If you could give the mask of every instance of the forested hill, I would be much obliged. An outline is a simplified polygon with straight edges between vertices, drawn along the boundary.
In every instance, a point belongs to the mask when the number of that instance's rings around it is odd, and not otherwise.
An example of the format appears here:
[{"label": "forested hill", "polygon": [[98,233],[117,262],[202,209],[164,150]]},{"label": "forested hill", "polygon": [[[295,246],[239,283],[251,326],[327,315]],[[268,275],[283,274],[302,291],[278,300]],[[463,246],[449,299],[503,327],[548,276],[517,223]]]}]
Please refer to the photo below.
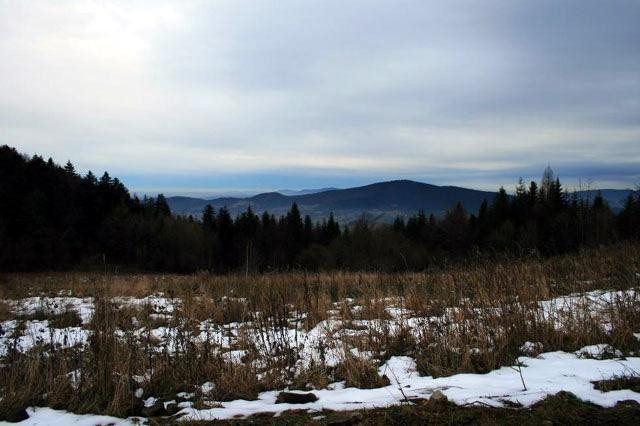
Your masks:
[{"label": "forested hill", "polygon": [[[496,193],[476,190],[453,186],[439,186],[407,180],[396,180],[347,189],[324,189],[301,195],[288,195],[277,192],[265,193],[246,198],[234,197],[225,197],[209,199],[179,196],[167,197],[167,201],[173,214],[200,217],[205,206],[210,205],[218,209],[226,207],[233,217],[239,215],[249,207],[258,212],[268,211],[278,216],[286,214],[293,203],[297,204],[302,214],[310,216],[314,221],[324,219],[332,212],[336,220],[343,224],[351,224],[364,214],[371,222],[392,223],[398,215],[408,217],[419,210],[440,217],[457,202],[461,202],[469,211],[476,212],[484,199],[491,200]],[[613,211],[618,212],[622,210],[631,190],[604,189],[600,190],[577,191],[579,198],[592,201],[600,194],[609,204]]]},{"label": "forested hill", "polygon": [[[105,271],[154,271],[189,272],[204,270],[218,273],[232,271],[257,272],[295,268],[309,270],[421,270],[430,266],[481,254],[488,256],[533,256],[558,254],[622,240],[640,240],[640,198],[637,193],[627,197],[620,212],[614,212],[600,194],[585,198],[564,193],[560,182],[549,168],[540,183],[518,184],[515,195],[510,196],[502,188],[495,194],[448,187],[439,187],[407,181],[386,182],[363,187],[289,197],[275,192],[253,196],[254,206],[289,205],[282,215],[247,208],[236,216],[224,207],[206,206],[199,217],[173,215],[164,196],[138,199],[117,179],[104,172],[99,178],[90,172],[81,176],[70,162],[62,166],[38,156],[28,157],[7,146],[0,146],[0,271],[91,269]],[[442,217],[419,210],[407,217],[396,217],[392,224],[375,224],[363,217],[348,226],[338,223],[330,212],[333,207],[377,209],[390,202],[398,212],[416,208],[446,210]],[[328,215],[318,222],[300,211],[298,202],[302,205],[322,205]],[[458,201],[458,196],[465,200],[470,194],[478,198],[468,198],[471,208]],[[439,204],[431,206],[428,195],[434,195]]]},{"label": "forested hill", "polygon": [[286,213],[293,203],[297,204],[302,214],[310,216],[314,221],[326,218],[332,212],[339,222],[345,224],[352,223],[365,213],[370,221],[392,223],[399,214],[407,217],[420,210],[439,217],[444,215],[445,211],[460,202],[470,211],[477,211],[484,199],[492,199],[495,193],[452,186],[439,186],[407,180],[395,180],[397,181],[382,182],[354,188],[327,190],[311,194],[288,196],[275,192],[261,194],[246,198],[218,198],[210,200],[186,197],[168,197],[167,200],[174,214],[193,215],[200,215],[204,207],[209,204],[216,208],[227,207],[233,216],[241,213],[249,207],[258,212],[267,211],[278,216]]}]

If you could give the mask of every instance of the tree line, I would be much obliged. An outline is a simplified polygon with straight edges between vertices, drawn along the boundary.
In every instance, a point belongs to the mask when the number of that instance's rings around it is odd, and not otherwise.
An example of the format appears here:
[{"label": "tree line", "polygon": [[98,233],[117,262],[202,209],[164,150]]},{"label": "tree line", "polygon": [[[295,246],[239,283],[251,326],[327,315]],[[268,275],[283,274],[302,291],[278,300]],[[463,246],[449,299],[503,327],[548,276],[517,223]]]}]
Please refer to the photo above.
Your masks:
[{"label": "tree line", "polygon": [[277,217],[266,212],[259,215],[250,208],[234,218],[226,208],[205,207],[200,218],[173,216],[164,196],[138,198],[131,195],[125,186],[106,172],[99,178],[90,171],[81,177],[70,161],[64,167],[36,155],[30,158],[5,145],[0,148],[0,271],[27,271],[107,268],[111,270],[189,272],[204,270],[215,272],[243,271],[248,273],[290,269],[417,270],[471,256],[547,256],[627,239],[640,240],[640,196],[636,192],[627,199],[622,211],[616,214],[599,193],[591,200],[567,193],[548,167],[541,182],[526,185],[520,180],[512,197],[501,187],[494,199],[483,202],[478,212],[468,213],[460,202],[438,217],[420,211],[408,218],[398,217],[393,224],[370,223],[364,216],[347,227],[338,223],[332,215],[318,223],[301,214],[295,203],[285,216]]}]

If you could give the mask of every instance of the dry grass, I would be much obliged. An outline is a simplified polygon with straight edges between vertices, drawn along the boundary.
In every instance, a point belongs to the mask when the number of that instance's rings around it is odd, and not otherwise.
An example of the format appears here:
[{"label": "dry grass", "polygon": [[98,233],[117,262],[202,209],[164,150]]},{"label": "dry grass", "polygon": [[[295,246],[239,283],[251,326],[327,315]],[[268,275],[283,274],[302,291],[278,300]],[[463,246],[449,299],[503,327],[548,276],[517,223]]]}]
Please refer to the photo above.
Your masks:
[{"label": "dry grass", "polygon": [[640,372],[635,372],[635,371],[628,374],[620,376],[605,380],[601,380],[594,383],[594,387],[599,390],[603,392],[607,392],[619,390],[623,390],[628,389],[640,393]]},{"label": "dry grass", "polygon": [[[344,380],[347,386],[366,388],[388,385],[388,379],[377,373],[380,364],[393,355],[410,355],[416,360],[420,373],[437,376],[466,372],[485,372],[512,363],[521,355],[520,346],[527,341],[539,343],[544,350],[575,350],[588,344],[607,343],[627,353],[640,350],[640,344],[633,334],[640,331],[640,295],[632,292],[606,303],[600,313],[579,304],[567,311],[554,308],[551,314],[543,312],[537,302],[568,294],[581,293],[600,288],[622,290],[639,287],[640,245],[622,245],[551,259],[476,264],[420,273],[276,273],[253,276],[196,274],[192,275],[111,275],[72,273],[34,274],[5,274],[1,276],[0,299],[68,295],[94,298],[95,312],[87,327],[91,335],[87,347],[61,348],[39,345],[25,353],[14,348],[4,357],[0,371],[0,419],[14,419],[26,405],[45,405],[81,412],[105,413],[120,416],[140,414],[142,400],[133,396],[139,387],[145,395],[171,399],[179,392],[195,392],[201,400],[254,399],[261,390],[291,388],[322,388],[336,380]],[[316,359],[301,369],[302,334],[329,318],[340,322],[340,326],[326,336],[327,352],[332,346],[342,352],[341,360],[335,367]],[[78,314],[70,308],[58,314],[40,311],[23,319],[47,319],[52,328],[63,329],[82,325]],[[161,293],[173,303],[175,311],[161,314],[151,303],[134,305],[114,302],[114,296],[142,298]],[[0,321],[16,318],[10,305],[0,301]],[[209,396],[198,391],[204,382],[216,383]],[[161,328],[170,334],[164,339],[151,331]],[[244,352],[240,359],[231,359],[231,350]],[[407,318],[421,318],[410,325]],[[352,353],[368,353],[367,358]]]},{"label": "dry grass", "polygon": [[336,381],[344,381],[346,387],[352,387],[364,389],[370,389],[377,388],[389,385],[390,381],[386,375],[379,375],[378,372],[377,364],[368,360],[348,354],[344,356],[344,358],[335,368],[335,377]]},{"label": "dry grass", "polygon": [[5,321],[13,318],[14,316],[11,309],[9,305],[5,302],[0,301],[0,321]]}]

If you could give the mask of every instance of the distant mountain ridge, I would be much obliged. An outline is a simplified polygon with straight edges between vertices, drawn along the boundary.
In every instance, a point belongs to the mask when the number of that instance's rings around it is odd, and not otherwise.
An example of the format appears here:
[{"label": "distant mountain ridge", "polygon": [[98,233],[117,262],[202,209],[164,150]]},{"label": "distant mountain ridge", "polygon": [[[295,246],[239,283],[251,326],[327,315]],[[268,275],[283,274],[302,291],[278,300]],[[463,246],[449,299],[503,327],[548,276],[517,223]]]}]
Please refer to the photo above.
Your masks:
[{"label": "distant mountain ridge", "polygon": [[278,216],[286,213],[294,202],[298,204],[302,214],[309,214],[313,220],[323,219],[333,212],[337,220],[343,223],[349,223],[364,214],[374,222],[390,222],[398,215],[411,215],[422,209],[428,214],[440,215],[460,201],[470,211],[475,213],[484,199],[491,200],[496,193],[452,186],[439,186],[407,180],[397,180],[377,183],[358,187],[343,189],[306,190],[311,192],[295,195],[285,195],[278,192],[262,193],[248,198],[225,197],[208,200],[189,197],[171,197],[167,199],[173,213],[185,215],[199,215],[208,203],[217,209],[226,206],[234,216],[246,210],[250,206],[257,214],[265,211]]},{"label": "distant mountain ridge", "polygon": [[629,195],[635,191],[628,189],[605,189],[599,190],[596,189],[592,190],[587,190],[577,191],[578,196],[583,199],[593,200],[595,196],[599,193],[601,194],[603,198],[607,201],[611,209],[616,212],[622,210],[625,202]]},{"label": "distant mountain ridge", "polygon": [[[476,213],[484,198],[491,202],[496,193],[453,186],[440,186],[408,180],[394,180],[357,187],[344,189],[327,188],[314,190],[291,191],[292,195],[286,195],[279,192],[268,192],[245,198],[237,197],[218,197],[210,200],[190,197],[168,197],[167,201],[174,214],[199,216],[206,205],[211,204],[216,210],[226,206],[234,217],[246,210],[249,206],[258,214],[267,211],[277,217],[286,213],[294,202],[298,204],[302,214],[309,214],[314,221],[326,218],[332,212],[340,223],[350,223],[363,214],[375,222],[392,222],[397,215],[411,215],[422,209],[428,214],[440,215],[460,201],[469,212]],[[604,189],[577,192],[580,197],[593,199],[599,191],[615,211],[621,209],[631,190],[620,190]]]},{"label": "distant mountain ridge", "polygon": [[316,193],[329,191],[332,190],[337,190],[341,188],[330,187],[326,187],[328,188],[310,189],[294,190],[284,189],[280,189],[274,192],[277,192],[283,195],[292,196],[312,194]]}]

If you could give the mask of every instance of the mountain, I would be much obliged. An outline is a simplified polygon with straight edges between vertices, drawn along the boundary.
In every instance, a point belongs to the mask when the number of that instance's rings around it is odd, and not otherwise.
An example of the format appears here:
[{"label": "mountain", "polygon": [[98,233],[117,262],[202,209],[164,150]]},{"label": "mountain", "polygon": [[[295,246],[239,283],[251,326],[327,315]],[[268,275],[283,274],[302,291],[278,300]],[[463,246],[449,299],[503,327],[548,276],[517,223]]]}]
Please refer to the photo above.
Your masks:
[{"label": "mountain", "polygon": [[[484,198],[491,202],[496,193],[451,186],[439,186],[407,180],[396,181],[382,182],[359,187],[344,189],[303,190],[300,194],[288,195],[277,192],[262,193],[251,197],[222,197],[209,200],[189,197],[172,197],[166,198],[174,214],[199,216],[206,205],[210,204],[217,209],[226,206],[234,216],[244,211],[250,206],[257,214],[266,211],[277,216],[284,215],[295,201],[298,205],[302,214],[309,214],[314,221],[328,217],[329,213],[333,212],[337,220],[343,223],[350,223],[364,213],[373,222],[392,222],[397,215],[413,215],[421,208],[428,214],[440,215],[460,201],[469,212],[476,213]],[[577,192],[580,197],[593,199],[599,191],[614,211],[620,211],[631,190],[602,189]]]},{"label": "mountain", "polygon": [[291,196],[304,195],[311,194],[333,190],[336,190],[340,188],[331,187],[327,187],[329,188],[312,189],[292,190],[286,189],[282,189],[275,191],[277,192],[284,195]]},{"label": "mountain", "polygon": [[496,193],[451,186],[439,186],[407,180],[398,180],[345,189],[329,189],[319,192],[296,195],[285,195],[277,192],[265,193],[246,198],[225,197],[208,200],[186,197],[171,197],[167,199],[173,213],[185,215],[199,215],[208,203],[217,209],[226,206],[234,216],[246,210],[250,206],[257,214],[266,211],[277,216],[284,215],[295,201],[303,215],[308,214],[315,220],[326,218],[332,212],[340,223],[350,223],[364,213],[371,220],[377,222],[391,222],[398,215],[411,215],[422,209],[428,214],[442,215],[447,209],[453,207],[459,200],[470,212],[476,212],[484,199],[492,200]]},{"label": "mountain", "polygon": [[580,198],[593,200],[595,196],[599,193],[601,193],[602,197],[607,201],[610,207],[614,212],[618,212],[623,209],[626,200],[630,194],[635,191],[628,189],[604,189],[602,190],[589,190],[577,191],[577,193]]}]

